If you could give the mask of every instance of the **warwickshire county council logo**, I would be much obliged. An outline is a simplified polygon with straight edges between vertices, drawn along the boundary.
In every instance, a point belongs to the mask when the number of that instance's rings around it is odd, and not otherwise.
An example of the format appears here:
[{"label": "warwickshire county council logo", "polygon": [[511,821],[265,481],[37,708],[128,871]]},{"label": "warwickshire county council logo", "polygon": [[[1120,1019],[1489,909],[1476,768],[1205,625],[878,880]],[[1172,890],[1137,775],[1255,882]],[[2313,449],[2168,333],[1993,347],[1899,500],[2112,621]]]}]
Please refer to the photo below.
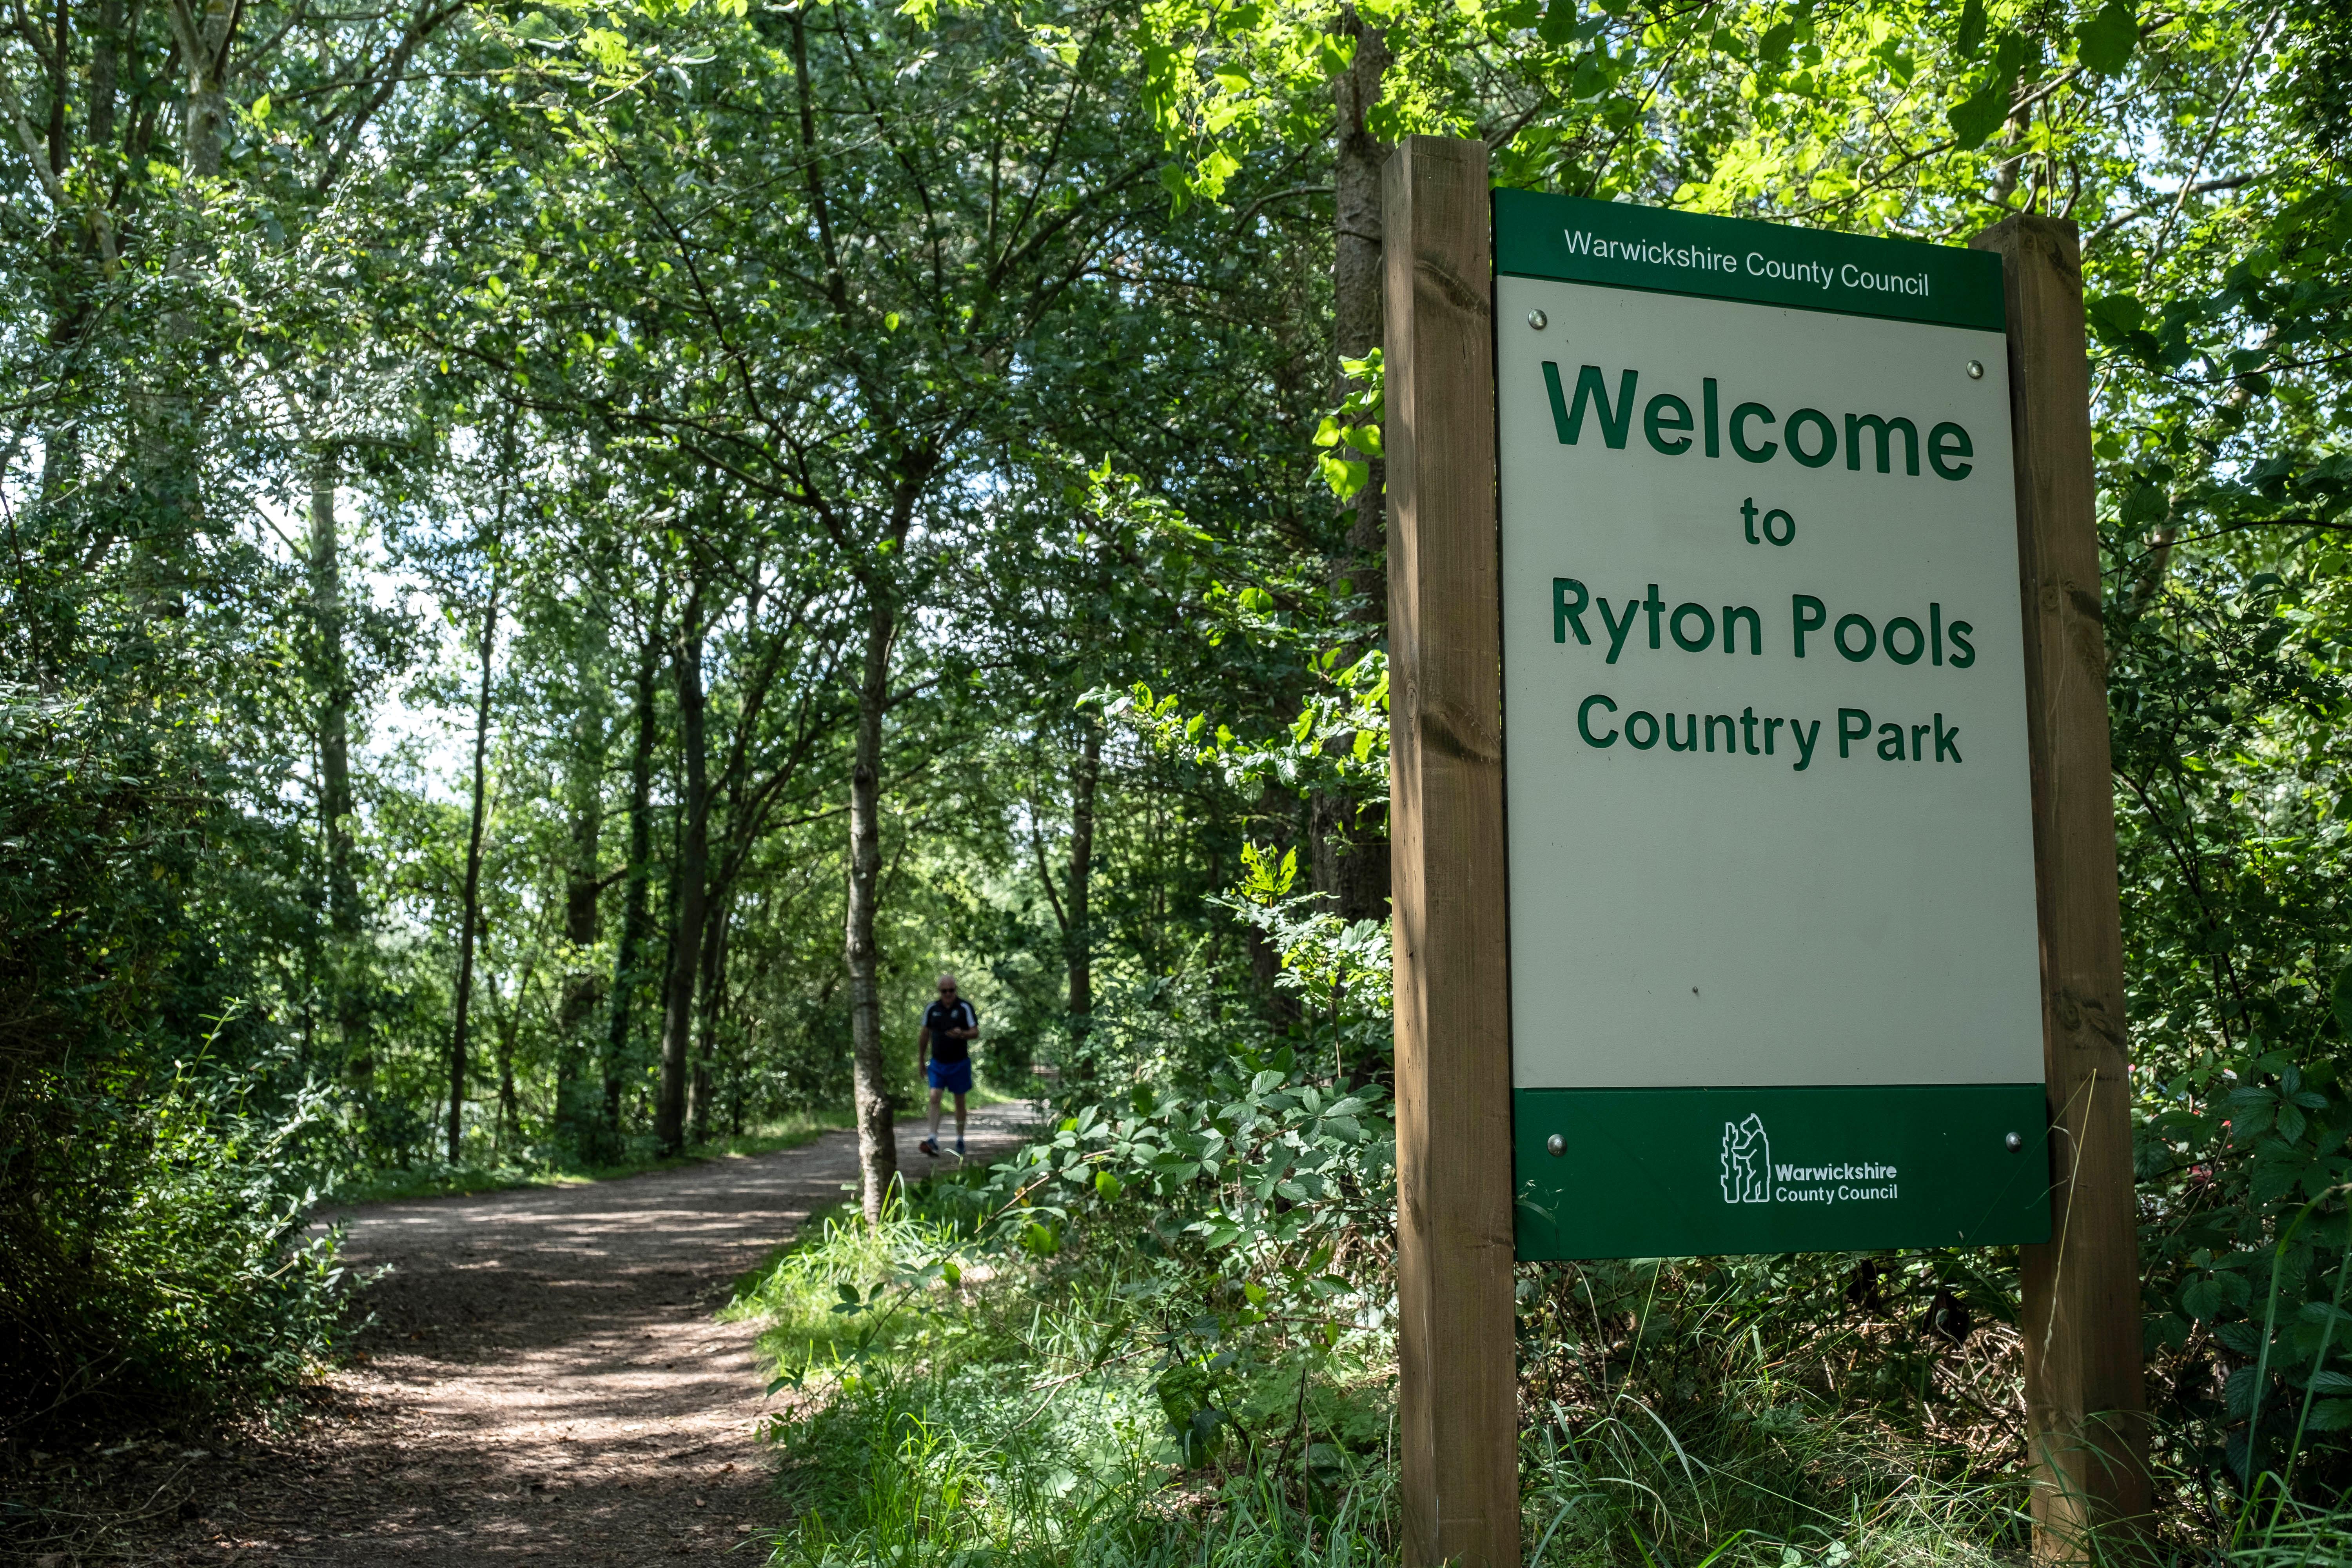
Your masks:
[{"label": "warwickshire county council logo", "polygon": [[1770,1169],[1769,1142],[1761,1120],[1752,1112],[1740,1123],[1725,1122],[1721,1158],[1721,1181],[1725,1203],[1769,1203]]},{"label": "warwickshire county council logo", "polygon": [[1773,1164],[1765,1127],[1758,1115],[1751,1113],[1739,1122],[1725,1121],[1720,1154],[1720,1184],[1726,1204],[1803,1203],[1834,1204],[1899,1199],[1898,1167],[1880,1162],[1858,1162],[1820,1165]]}]

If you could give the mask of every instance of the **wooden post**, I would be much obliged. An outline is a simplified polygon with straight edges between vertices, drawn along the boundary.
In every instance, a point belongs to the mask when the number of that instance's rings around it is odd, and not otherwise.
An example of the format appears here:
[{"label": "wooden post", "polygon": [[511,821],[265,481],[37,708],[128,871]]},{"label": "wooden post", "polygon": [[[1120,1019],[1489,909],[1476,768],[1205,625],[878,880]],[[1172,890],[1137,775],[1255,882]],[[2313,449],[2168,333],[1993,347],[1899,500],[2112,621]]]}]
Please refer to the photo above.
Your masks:
[{"label": "wooden post", "polygon": [[2044,1058],[2051,1114],[2054,1210],[2052,1241],[2022,1249],[2024,1373],[2036,1555],[2049,1561],[2087,1558],[2094,1530],[2138,1531],[2150,1510],[2119,900],[2078,229],[2071,221],[2018,215],[1975,237],[1970,245],[2002,257],[2007,306],[2043,1002]]},{"label": "wooden post", "polygon": [[1405,1563],[1517,1568],[1519,1562],[1507,985],[1501,739],[1497,506],[1487,149],[1482,142],[1408,137],[1386,164],[1383,190],[1387,471],[1398,1163],[1399,1423]]}]

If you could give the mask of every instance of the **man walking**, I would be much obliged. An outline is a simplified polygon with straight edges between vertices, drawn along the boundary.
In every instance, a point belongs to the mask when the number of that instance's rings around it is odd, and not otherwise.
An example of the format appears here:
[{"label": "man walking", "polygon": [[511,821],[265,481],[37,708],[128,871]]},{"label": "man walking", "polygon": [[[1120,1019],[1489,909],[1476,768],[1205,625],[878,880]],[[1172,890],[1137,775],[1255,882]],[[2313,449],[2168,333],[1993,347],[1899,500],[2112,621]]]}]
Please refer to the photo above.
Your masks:
[{"label": "man walking", "polygon": [[918,1146],[925,1155],[935,1157],[940,1153],[938,1139],[941,1121],[943,1091],[953,1093],[956,1127],[955,1153],[965,1154],[966,1098],[973,1083],[969,1043],[979,1035],[976,1008],[960,997],[955,976],[942,973],[937,980],[938,996],[926,1010],[919,1035],[919,1063],[925,1072],[929,1088],[929,1135]]}]

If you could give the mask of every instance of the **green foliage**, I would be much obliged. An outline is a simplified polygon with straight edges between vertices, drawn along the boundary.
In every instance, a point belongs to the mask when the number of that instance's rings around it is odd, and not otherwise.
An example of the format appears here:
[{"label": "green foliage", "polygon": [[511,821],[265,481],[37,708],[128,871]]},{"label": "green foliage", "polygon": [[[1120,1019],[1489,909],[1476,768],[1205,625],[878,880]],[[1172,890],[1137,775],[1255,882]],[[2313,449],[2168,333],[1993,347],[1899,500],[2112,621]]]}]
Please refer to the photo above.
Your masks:
[{"label": "green foliage", "polygon": [[[1014,1178],[1010,1171],[916,1189],[876,1227],[839,1222],[782,1257],[740,1295],[734,1311],[768,1318],[767,1343],[809,1405],[776,1423],[788,1490],[805,1521],[779,1546],[780,1562],[953,1562],[976,1550],[1016,1563],[1184,1563],[1209,1550],[1223,1562],[1372,1563],[1393,1553],[1383,1393],[1360,1363],[1361,1336],[1276,1352],[1265,1306],[1242,1296],[1223,1313],[1233,1328],[1214,1354],[1200,1353],[1211,1315],[1169,1295],[1182,1279],[1162,1247],[1127,1240],[1134,1203],[1099,1158],[1085,1185],[1096,1208],[1019,1207],[980,1224]],[[1050,1223],[1074,1245],[1023,1246]],[[1101,1142],[1070,1129],[1070,1151]]]},{"label": "green foliage", "polygon": [[[799,1522],[776,1543],[782,1563],[956,1562],[978,1552],[1012,1563],[1372,1563],[1395,1553],[1389,1258],[1361,1239],[1388,1217],[1386,1132],[1375,1097],[1333,1098],[1296,1073],[1240,1061],[1205,1099],[1160,1099],[1108,1118],[1082,1112],[997,1171],[918,1188],[876,1228],[837,1220],[754,1279],[732,1310],[764,1318],[795,1407],[774,1426]],[[2014,1287],[1956,1255],[1913,1279],[1844,1259],[1739,1260],[1687,1270],[1646,1264],[1522,1271],[1521,1358],[1530,1371],[1523,1480],[1530,1562],[1716,1562],[1778,1568],[1955,1561],[1991,1564],[2025,1540],[2021,1478],[1979,1474],[1954,1432],[1919,1429],[1920,1401],[1971,1422],[2000,1356],[1963,1352],[1969,1310]],[[1916,1290],[1941,1326],[1906,1359],[1894,1317]]]},{"label": "green foliage", "polygon": [[1362,359],[1342,358],[1340,365],[1350,387],[1337,411],[1324,417],[1315,436],[1318,473],[1339,501],[1350,501],[1370,479],[1371,463],[1386,458],[1381,424],[1384,416],[1384,373],[1381,349],[1373,349]]},{"label": "green foliage", "polygon": [[2138,38],[2138,26],[2131,0],[2107,0],[2076,34],[2078,61],[2088,69],[2112,75],[2124,68]]},{"label": "green foliage", "polygon": [[1273,788],[1302,795],[1320,788],[1373,805],[1385,804],[1387,775],[1387,718],[1389,693],[1386,655],[1376,650],[1335,669],[1343,650],[1335,646],[1309,663],[1308,673],[1318,686],[1287,726],[1270,734],[1244,737],[1205,710],[1183,713],[1181,693],[1155,694],[1147,682],[1108,702],[1107,713],[1133,726],[1148,742],[1200,767],[1213,768],[1226,788]]},{"label": "green foliage", "polygon": [[1243,874],[1230,906],[1280,954],[1276,986],[1300,1002],[1307,1042],[1319,1054],[1329,1052],[1335,1082],[1387,1077],[1393,1053],[1392,945],[1386,922],[1344,920],[1321,906],[1328,901],[1322,895],[1293,891],[1297,874],[1297,850],[1284,851],[1278,860],[1272,850],[1245,843],[1242,853]]},{"label": "green foliage", "polygon": [[191,1423],[285,1393],[324,1356],[342,1294],[332,1238],[306,1236],[310,1208],[332,1157],[333,1104],[299,1069],[283,1037],[227,987],[257,978],[236,941],[238,910],[260,904],[237,879],[268,868],[268,848],[223,791],[224,757],[184,730],[152,723],[148,715],[10,693],[0,706],[0,1013],[10,1024],[0,1042],[0,1436],[12,1442],[124,1419]]},{"label": "green foliage", "polygon": [[2014,1478],[1971,1478],[1947,1455],[1888,1442],[1821,1400],[1780,1382],[1762,1357],[1750,1352],[1740,1375],[1709,1390],[1720,1403],[1666,1419],[1637,1397],[1624,1394],[1599,1411],[1560,1412],[1529,1439],[1525,1498],[1530,1563],[1620,1563],[1633,1568],[1667,1561],[1793,1568],[1878,1568],[1878,1564],[1961,1563],[1990,1568],[2024,1545],[2023,1489]]},{"label": "green foliage", "polygon": [[[879,731],[876,975],[887,1090],[913,1102],[911,1023],[932,971],[957,966],[986,1017],[982,1069],[1011,1088],[1037,1068],[1068,1123],[1013,1174],[900,1248],[773,1289],[803,1365],[864,1368],[834,1386],[860,1464],[917,1479],[827,1504],[836,1557],[919,1536],[943,1552],[1373,1557],[1394,1546],[1385,1480],[1364,1433],[1267,1451],[1276,1394],[1355,1400],[1385,1302],[1387,938],[1373,894],[1337,902],[1334,851],[1375,844],[1386,807],[1388,678],[1370,492],[1386,447],[1379,360],[1330,354],[1339,231],[1365,235],[1331,166],[1414,131],[1481,136],[1501,183],[1949,242],[2023,209],[2077,222],[2089,304],[2151,1364],[2164,1460],[2208,1534],[2334,1547],[2311,1502],[2352,1486],[2339,1318],[2346,1277],[2345,683],[2350,30],[2326,5],[1482,3],[1087,5],[623,4],[351,13],[230,6],[208,79],[161,9],[69,0],[0,27],[0,1294],[26,1411],[233,1405],[280,1389],[321,1346],[333,1268],[289,1226],[311,1188],[589,1168],[650,1156],[664,1035],[678,1039],[713,1142],[841,1104],[851,1081],[845,808],[862,703]],[[2003,1453],[2010,1352],[1936,1342],[1914,1321],[2013,1314],[2007,1259],[1906,1259],[1832,1260],[1542,1276],[1523,1322],[1559,1404],[1530,1522],[1580,1555],[1815,1563],[1915,1550],[1898,1517],[2003,1540],[2008,1516],[1948,1455]],[[1078,1290],[1062,1341],[976,1337],[983,1382],[1042,1354],[1134,1423],[1129,1441],[1093,1429],[1087,1523],[1048,1542],[1023,1521],[1079,1506],[942,1368],[961,1250],[1021,1289]],[[690,889],[710,908],[682,1022],[663,1016]],[[469,899],[470,761],[434,736],[486,719],[479,872]],[[942,1500],[992,1475],[1030,1500],[981,1527]],[[1900,1492],[1854,1407],[1952,1490]],[[1738,1365],[1669,1354],[1668,1319],[1756,1351]],[[471,1057],[451,1082],[458,945],[472,933]],[[1978,1426],[1957,1427],[1956,1364],[1995,1391]],[[1167,1505],[1154,1477],[1189,1463],[1209,1507]],[[1570,1326],[1592,1378],[1557,1373]]]},{"label": "green foliage", "polygon": [[[2202,1484],[2254,1492],[2293,1476],[2305,1496],[2332,1496],[2352,1479],[2352,1453],[2328,1405],[2346,1345],[2336,1324],[2348,1257],[2343,1193],[2352,1122],[2339,1075],[2348,1024],[2336,1002],[2352,956],[2343,942],[2344,805],[2336,735],[2352,702],[2345,650],[2352,622],[2341,541],[2347,507],[2341,380],[2328,369],[2347,341],[2348,195],[2321,142],[2301,138],[2292,111],[2275,121],[2279,170],[2221,211],[2192,216],[2184,193],[2137,255],[2120,256],[2089,309],[2105,393],[2098,441],[2106,500],[2108,647],[2143,1201],[2147,1345],[2169,1454]],[[2291,69],[2269,89],[2290,104],[2309,89]],[[2284,21],[2314,44],[2310,22]]]}]

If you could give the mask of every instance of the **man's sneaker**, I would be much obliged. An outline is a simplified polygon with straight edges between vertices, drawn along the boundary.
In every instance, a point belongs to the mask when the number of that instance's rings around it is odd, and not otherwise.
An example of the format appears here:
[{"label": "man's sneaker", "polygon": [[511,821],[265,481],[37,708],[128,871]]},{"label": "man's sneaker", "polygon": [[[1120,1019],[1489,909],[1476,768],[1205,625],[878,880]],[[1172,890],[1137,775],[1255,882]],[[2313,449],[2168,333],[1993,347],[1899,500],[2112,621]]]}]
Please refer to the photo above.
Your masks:
[{"label": "man's sneaker", "polygon": [[928,1156],[937,1158],[940,1152],[937,1143],[934,1140],[927,1138],[919,1143],[919,1151]]},{"label": "man's sneaker", "polygon": [[964,1156],[966,1152],[965,1142],[960,1139],[954,1143],[954,1152],[960,1158]]}]

